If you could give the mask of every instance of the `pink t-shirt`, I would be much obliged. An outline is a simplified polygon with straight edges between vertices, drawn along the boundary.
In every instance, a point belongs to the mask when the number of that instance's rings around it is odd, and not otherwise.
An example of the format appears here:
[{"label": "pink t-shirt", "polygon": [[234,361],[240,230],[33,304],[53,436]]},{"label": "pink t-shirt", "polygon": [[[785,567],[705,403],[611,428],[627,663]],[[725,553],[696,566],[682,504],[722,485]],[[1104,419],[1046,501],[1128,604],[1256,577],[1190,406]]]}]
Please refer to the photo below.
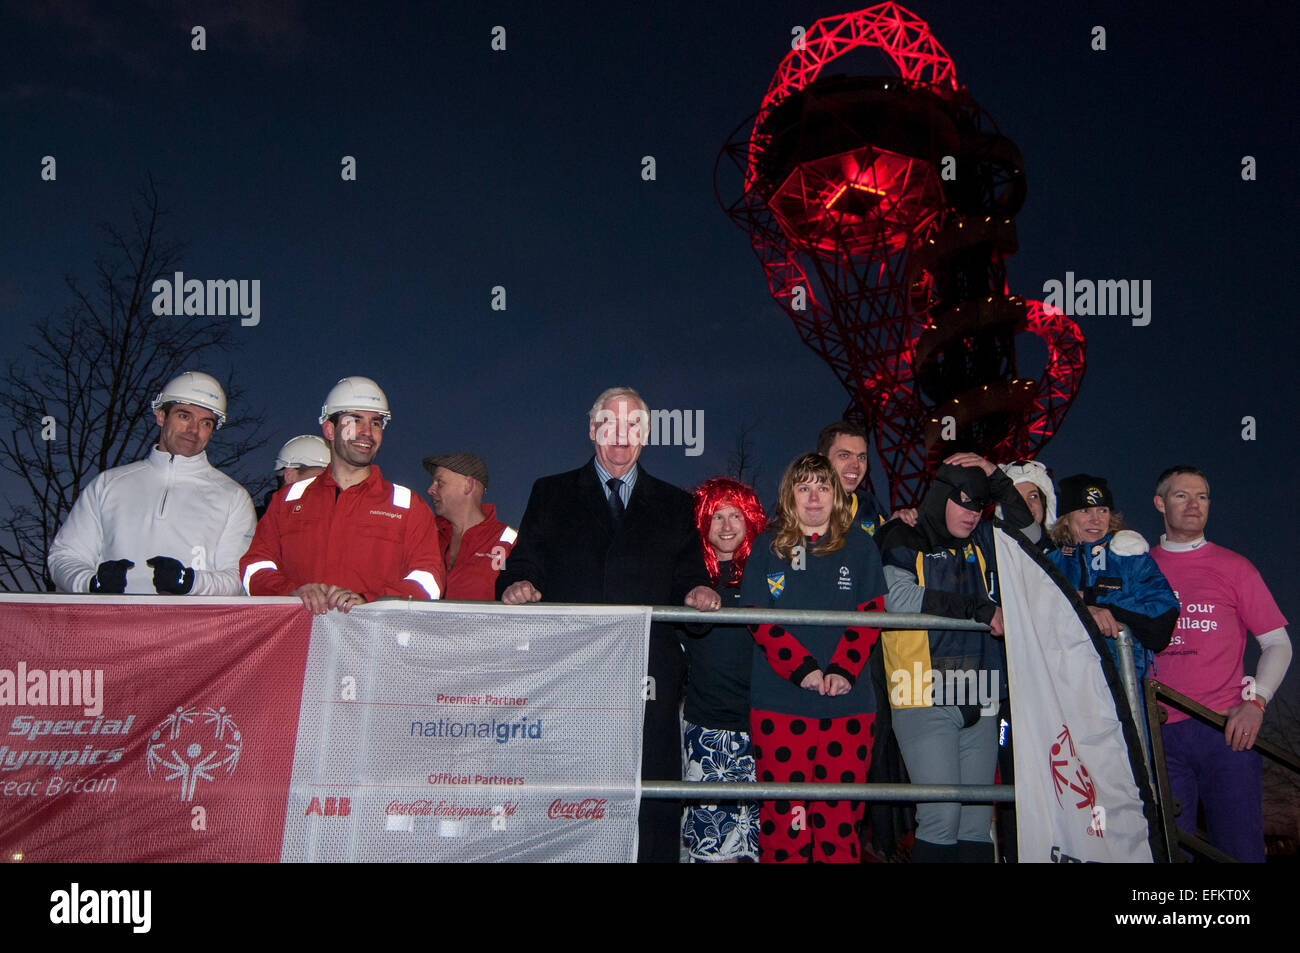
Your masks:
[{"label": "pink t-shirt", "polygon": [[[1286,621],[1255,567],[1245,557],[1209,542],[1191,551],[1173,552],[1156,545],[1150,553],[1179,599],[1181,611],[1170,645],[1156,656],[1156,679],[1211,709],[1221,713],[1243,701],[1243,657],[1248,631],[1257,636],[1285,626]],[[1180,721],[1191,716],[1169,707],[1169,723]]]}]

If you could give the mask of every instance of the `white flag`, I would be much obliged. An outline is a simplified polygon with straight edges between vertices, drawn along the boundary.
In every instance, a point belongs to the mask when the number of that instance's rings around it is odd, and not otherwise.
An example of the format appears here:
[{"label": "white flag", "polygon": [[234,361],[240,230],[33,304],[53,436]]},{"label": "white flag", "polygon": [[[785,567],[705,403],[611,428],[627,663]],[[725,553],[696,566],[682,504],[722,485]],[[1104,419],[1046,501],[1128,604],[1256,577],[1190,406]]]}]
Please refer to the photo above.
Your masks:
[{"label": "white flag", "polygon": [[1091,634],[1081,615],[1087,611],[1054,567],[1031,544],[998,528],[995,532],[1012,706],[1018,848],[1021,862],[1152,862],[1152,829],[1158,830],[1136,727],[1102,636]]}]

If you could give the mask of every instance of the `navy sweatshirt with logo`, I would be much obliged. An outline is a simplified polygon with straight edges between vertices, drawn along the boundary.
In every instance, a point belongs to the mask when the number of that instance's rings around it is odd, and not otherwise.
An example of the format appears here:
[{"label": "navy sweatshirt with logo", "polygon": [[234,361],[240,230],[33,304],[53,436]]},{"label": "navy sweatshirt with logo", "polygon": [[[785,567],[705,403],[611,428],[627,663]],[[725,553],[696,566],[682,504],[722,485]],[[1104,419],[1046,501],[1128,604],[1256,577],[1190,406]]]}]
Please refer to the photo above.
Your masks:
[{"label": "navy sweatshirt with logo", "polygon": [[[869,677],[859,678],[871,648],[878,637],[878,629],[865,627],[778,625],[756,627],[751,680],[751,707],[755,710],[822,718],[874,713],[876,704]],[[802,569],[772,552],[773,533],[766,532],[756,539],[746,565],[741,588],[741,604],[746,607],[781,609],[813,609],[846,611],[882,609],[886,588],[879,551],[868,534],[850,529],[844,547],[831,554],[817,555],[817,538],[805,538]],[[839,674],[854,684],[851,691],[835,698],[799,687],[804,676],[819,668],[824,675]]]}]

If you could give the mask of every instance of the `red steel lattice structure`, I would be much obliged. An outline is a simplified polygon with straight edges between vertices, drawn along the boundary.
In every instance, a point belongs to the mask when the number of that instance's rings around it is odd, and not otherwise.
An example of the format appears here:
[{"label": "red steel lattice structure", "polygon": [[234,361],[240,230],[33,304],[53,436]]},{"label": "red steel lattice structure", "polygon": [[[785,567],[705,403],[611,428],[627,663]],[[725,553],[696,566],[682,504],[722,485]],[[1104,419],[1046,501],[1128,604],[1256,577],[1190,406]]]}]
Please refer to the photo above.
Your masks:
[{"label": "red steel lattice structure", "polygon": [[[921,18],[893,2],[817,21],[782,61],[751,125],[748,119],[722,152],[743,175],[743,192],[734,202],[718,196],[729,215],[748,232],[775,299],[792,319],[805,343],[827,362],[853,398],[846,414],[873,434],[895,506],[919,501],[934,466],[952,451],[972,448],[998,462],[1035,456],[1058,430],[1085,370],[1085,342],[1075,322],[1039,303],[1008,295],[1005,258],[1016,250],[1014,219],[1026,192],[1020,153],[957,81],[952,61]],[[886,77],[828,75],[827,66],[845,54],[866,47],[888,55],[899,75]],[[1015,339],[1024,332],[1038,336],[1048,347],[1044,371],[1033,381],[1017,374]]]}]

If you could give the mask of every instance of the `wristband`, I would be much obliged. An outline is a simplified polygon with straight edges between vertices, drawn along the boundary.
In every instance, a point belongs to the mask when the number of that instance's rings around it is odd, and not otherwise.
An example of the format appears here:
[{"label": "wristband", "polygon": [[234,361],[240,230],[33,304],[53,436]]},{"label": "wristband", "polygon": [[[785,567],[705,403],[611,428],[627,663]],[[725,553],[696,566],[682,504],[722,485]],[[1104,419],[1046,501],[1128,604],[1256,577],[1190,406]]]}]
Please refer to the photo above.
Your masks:
[{"label": "wristband", "polygon": [[1265,712],[1265,705],[1260,702],[1257,698],[1251,697],[1248,701],[1258,707],[1261,713]]}]

